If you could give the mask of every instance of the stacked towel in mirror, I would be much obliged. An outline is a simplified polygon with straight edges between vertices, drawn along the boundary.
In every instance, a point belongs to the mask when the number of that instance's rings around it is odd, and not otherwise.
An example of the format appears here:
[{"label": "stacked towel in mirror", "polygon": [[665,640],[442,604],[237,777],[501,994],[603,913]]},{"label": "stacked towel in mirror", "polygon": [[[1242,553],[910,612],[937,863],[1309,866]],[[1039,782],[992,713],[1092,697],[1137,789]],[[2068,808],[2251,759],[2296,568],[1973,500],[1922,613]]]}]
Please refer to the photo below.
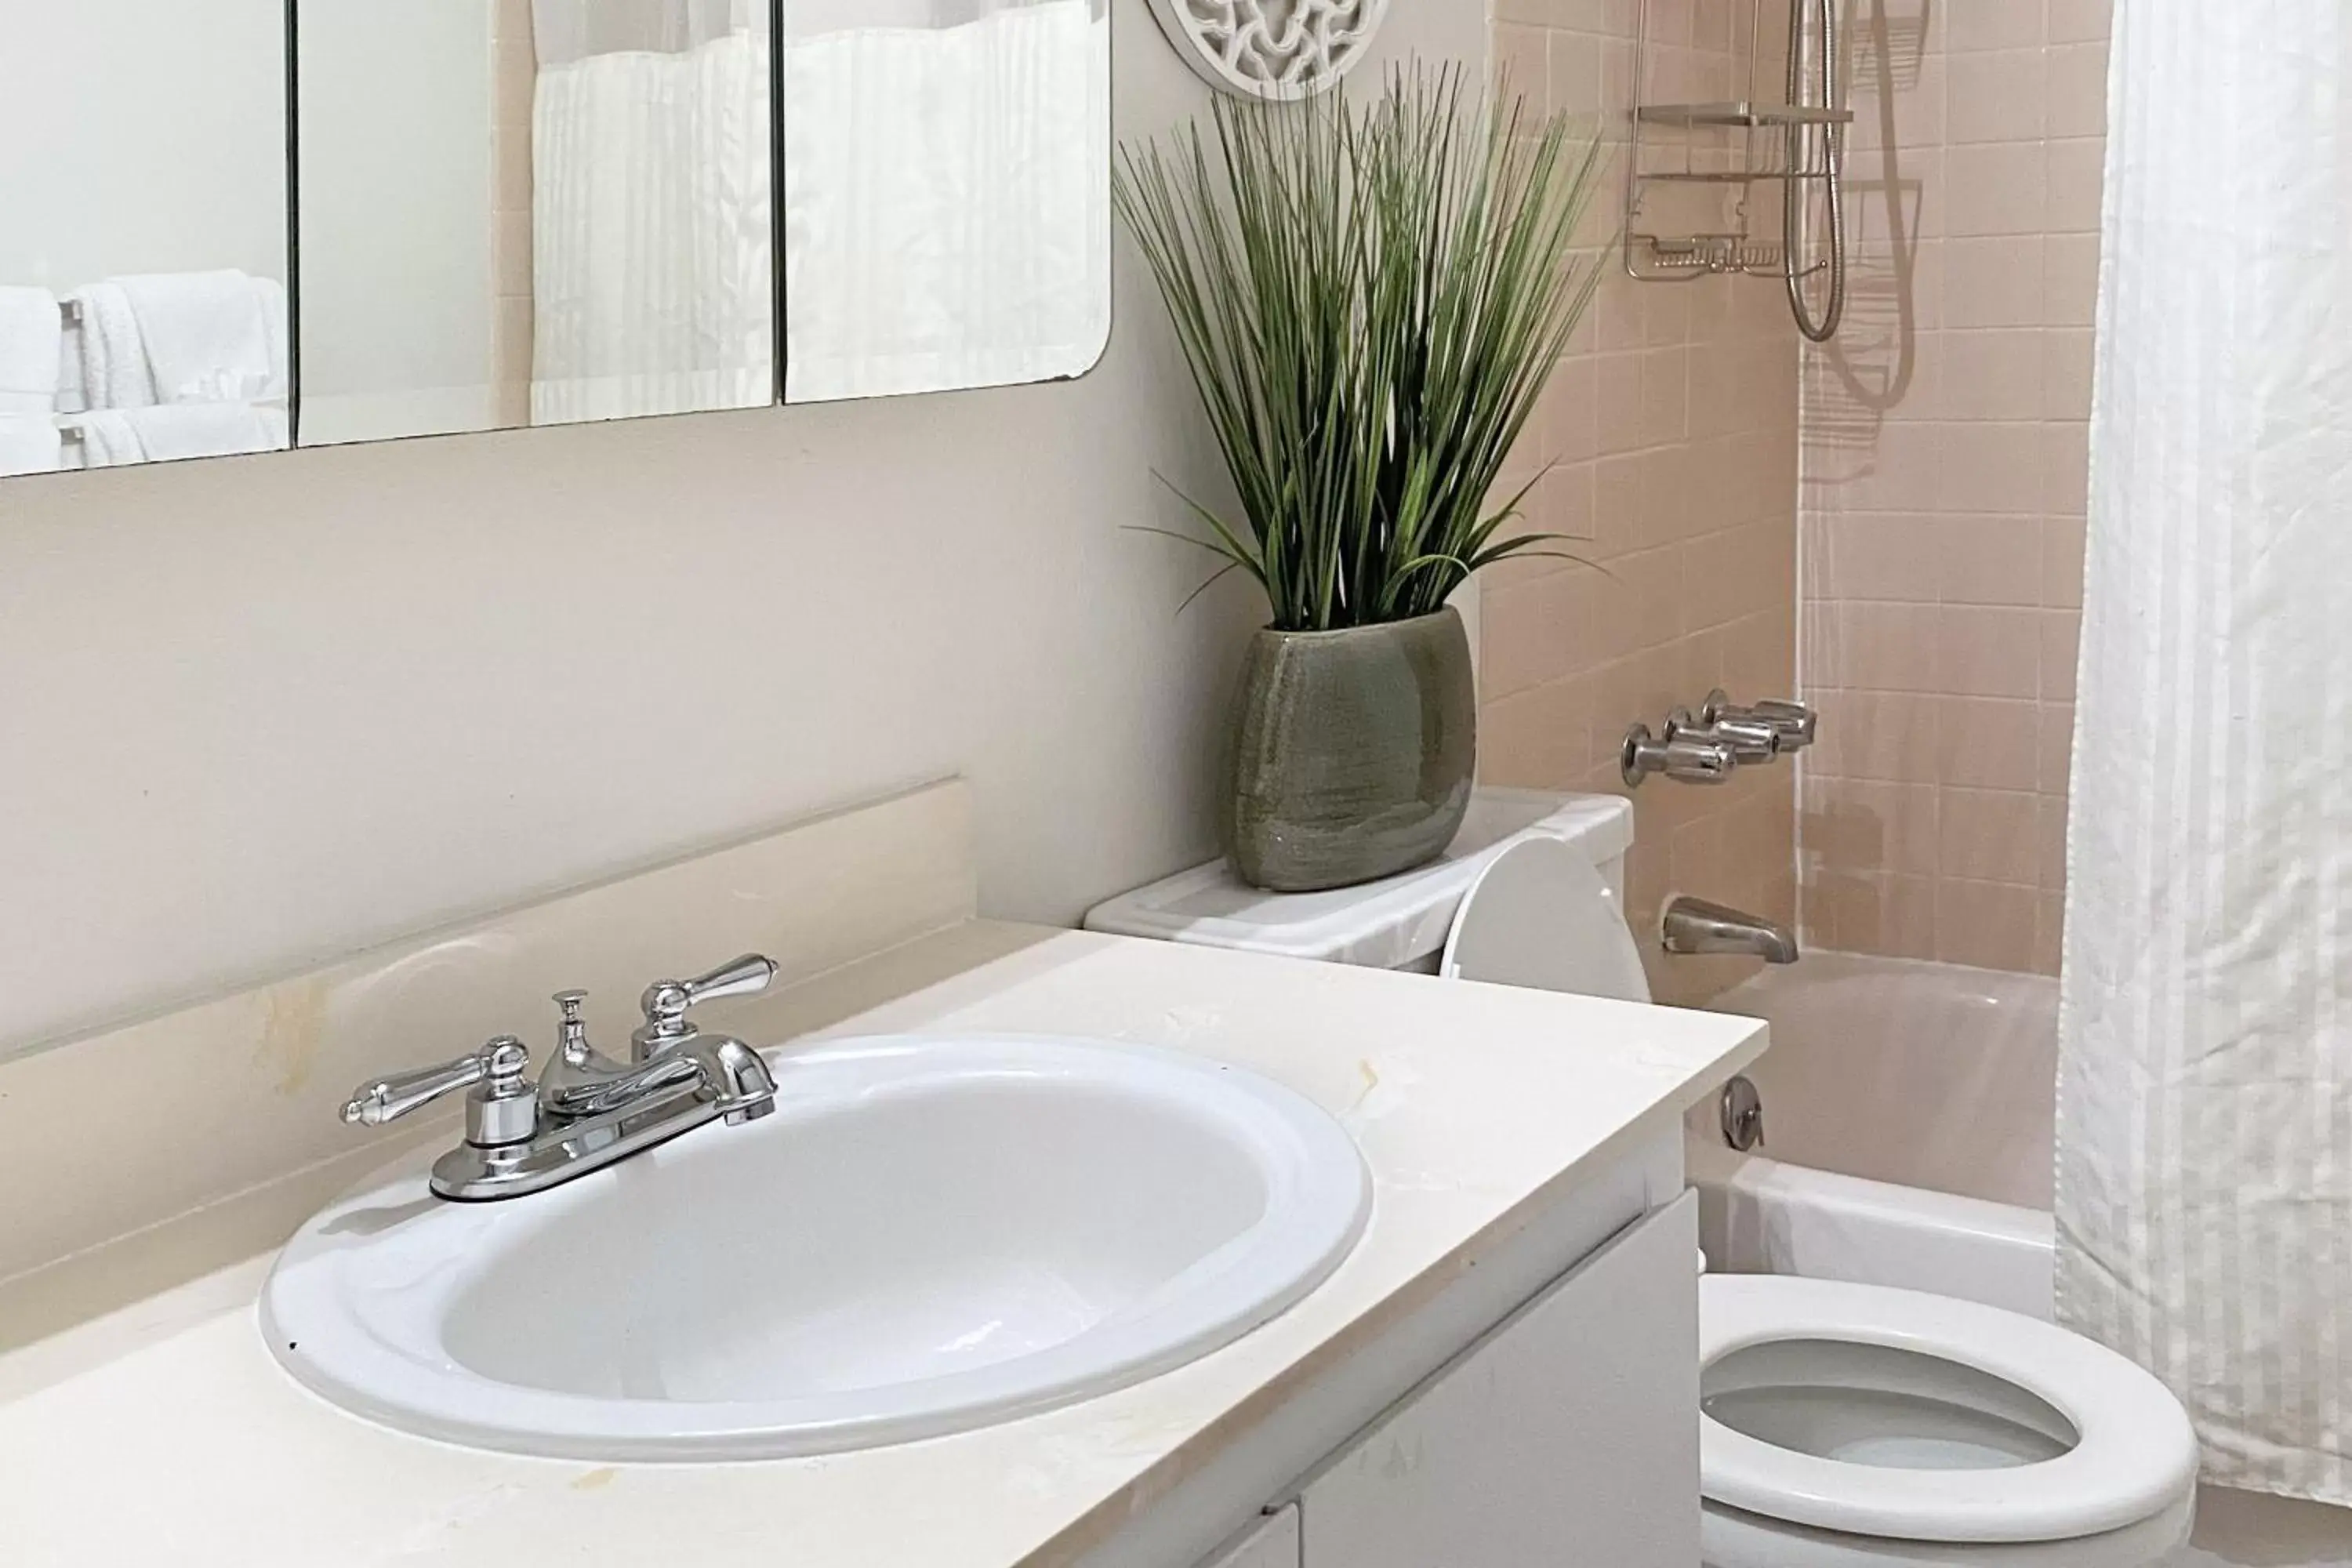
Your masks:
[{"label": "stacked towel in mirror", "polygon": [[120,277],[74,290],[68,299],[79,330],[67,334],[60,394],[66,427],[77,436],[86,467],[279,449],[289,444],[285,403],[289,390],[287,294],[281,283],[231,269],[205,272]]}]

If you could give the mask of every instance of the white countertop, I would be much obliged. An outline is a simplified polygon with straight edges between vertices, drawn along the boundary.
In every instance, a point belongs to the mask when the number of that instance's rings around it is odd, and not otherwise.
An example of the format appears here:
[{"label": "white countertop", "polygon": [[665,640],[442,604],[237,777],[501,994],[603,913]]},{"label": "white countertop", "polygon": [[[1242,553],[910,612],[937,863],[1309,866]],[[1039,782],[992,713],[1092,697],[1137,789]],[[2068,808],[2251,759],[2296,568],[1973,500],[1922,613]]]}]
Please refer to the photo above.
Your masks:
[{"label": "white countertop", "polygon": [[12,1567],[166,1563],[250,1568],[354,1568],[362,1564],[791,1564],[798,1568],[1036,1568],[1069,1562],[1277,1404],[1298,1380],[1337,1363],[1595,1167],[1668,1123],[1762,1051],[1763,1028],[1752,1020],[1107,937],[975,922],[715,1020],[753,1040],[791,1038],[819,1020],[833,1033],[1013,1031],[1144,1042],[1232,1061],[1286,1083],[1337,1114],[1359,1142],[1374,1179],[1375,1210],[1363,1241],[1328,1282],[1284,1317],[1195,1363],[1108,1396],[1010,1424],[893,1447],[812,1458],[717,1465],[601,1466],[494,1455],[409,1436],[347,1415],[296,1386],[262,1348],[253,1308],[268,1260],[243,1263],[0,1358],[0,1560]]}]

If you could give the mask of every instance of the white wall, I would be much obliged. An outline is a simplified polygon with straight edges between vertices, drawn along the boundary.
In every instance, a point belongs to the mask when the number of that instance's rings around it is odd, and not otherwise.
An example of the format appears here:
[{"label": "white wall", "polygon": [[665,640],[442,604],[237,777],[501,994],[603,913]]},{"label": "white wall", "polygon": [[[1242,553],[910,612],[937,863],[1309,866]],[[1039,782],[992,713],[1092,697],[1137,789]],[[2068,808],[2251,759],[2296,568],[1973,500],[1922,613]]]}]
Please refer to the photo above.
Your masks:
[{"label": "white wall", "polygon": [[285,279],[285,77],[280,0],[0,0],[0,283],[46,286],[58,291],[113,275],[231,268]]},{"label": "white wall", "polygon": [[305,446],[489,427],[494,423],[491,0],[438,0],[432,5],[384,5],[381,0],[299,0],[300,78],[301,433]]},{"label": "white wall", "polygon": [[[0,1049],[58,1037],[921,778],[961,771],[979,787],[984,905],[997,914],[1066,921],[1095,899],[1208,855],[1214,840],[1210,790],[1236,647],[1264,608],[1233,583],[1176,616],[1209,558],[1132,525],[1181,526],[1182,511],[1152,475],[1219,495],[1216,466],[1140,266],[1122,253],[1113,348],[1083,382],[1002,391],[470,437],[0,483]],[[1162,41],[1142,0],[1118,0],[1118,117],[1122,134],[1150,133],[1204,106],[1205,92]],[[1485,58],[1482,0],[1421,0],[1394,7],[1384,54]],[[583,975],[587,985],[635,987],[643,976]]]}]

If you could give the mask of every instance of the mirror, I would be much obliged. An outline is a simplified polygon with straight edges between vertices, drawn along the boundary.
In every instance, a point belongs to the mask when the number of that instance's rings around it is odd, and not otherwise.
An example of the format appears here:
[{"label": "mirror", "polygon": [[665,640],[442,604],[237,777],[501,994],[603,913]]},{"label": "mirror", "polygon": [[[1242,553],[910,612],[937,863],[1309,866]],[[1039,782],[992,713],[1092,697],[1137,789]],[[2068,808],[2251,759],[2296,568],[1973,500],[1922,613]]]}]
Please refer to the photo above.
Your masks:
[{"label": "mirror", "polygon": [[442,0],[391,6],[381,0],[294,0],[298,65],[302,445],[759,405],[776,400],[771,23],[768,0]]},{"label": "mirror", "polygon": [[1110,23],[1107,0],[782,0],[787,402],[797,403],[1030,382],[1084,374],[1107,346],[1110,325]]},{"label": "mirror", "polygon": [[0,0],[0,475],[280,448],[288,444],[289,374],[283,0]]},{"label": "mirror", "polygon": [[0,474],[529,426],[1015,384],[1084,374],[1108,344],[1110,315],[1110,0],[0,0]]}]

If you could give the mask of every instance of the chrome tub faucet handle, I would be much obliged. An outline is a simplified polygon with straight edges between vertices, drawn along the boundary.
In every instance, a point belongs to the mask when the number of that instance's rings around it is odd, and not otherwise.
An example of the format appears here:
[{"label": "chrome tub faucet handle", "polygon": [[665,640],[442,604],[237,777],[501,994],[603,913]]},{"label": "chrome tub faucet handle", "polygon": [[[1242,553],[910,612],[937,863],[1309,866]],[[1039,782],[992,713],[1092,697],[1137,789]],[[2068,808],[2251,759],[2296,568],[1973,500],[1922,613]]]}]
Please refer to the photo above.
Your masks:
[{"label": "chrome tub faucet handle", "polygon": [[1789,700],[1763,700],[1745,706],[1732,703],[1724,690],[1717,689],[1708,694],[1697,715],[1700,724],[1712,729],[1727,722],[1738,725],[1755,725],[1771,729],[1778,734],[1778,750],[1786,753],[1811,746],[1817,737],[1820,718],[1816,710],[1808,705]]},{"label": "chrome tub faucet handle", "polygon": [[1729,747],[1738,763],[1770,762],[1780,752],[1783,743],[1782,731],[1763,719],[1741,719],[1725,711],[1707,721],[1694,716],[1688,709],[1677,707],[1668,715],[1663,734],[1669,742],[1680,739],[1716,742]]},{"label": "chrome tub faucet handle", "polygon": [[1739,759],[1729,743],[1696,733],[1673,734],[1670,721],[1668,736],[1654,737],[1646,724],[1636,723],[1627,733],[1621,752],[1621,775],[1630,789],[1654,773],[1677,782],[1713,784],[1728,780]]}]

